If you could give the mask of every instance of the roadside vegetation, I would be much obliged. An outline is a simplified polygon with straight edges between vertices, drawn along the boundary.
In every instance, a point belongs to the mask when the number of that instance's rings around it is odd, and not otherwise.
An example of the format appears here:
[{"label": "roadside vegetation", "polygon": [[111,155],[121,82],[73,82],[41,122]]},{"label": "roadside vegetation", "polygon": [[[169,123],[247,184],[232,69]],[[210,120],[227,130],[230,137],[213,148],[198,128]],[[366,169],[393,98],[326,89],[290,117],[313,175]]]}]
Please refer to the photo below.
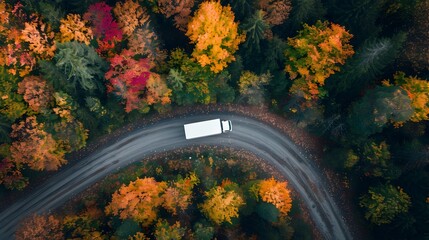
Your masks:
[{"label": "roadside vegetation", "polygon": [[[295,121],[297,125],[324,139],[324,164],[342,176],[355,205],[361,209],[356,217],[365,219],[375,239],[421,239],[428,236],[427,221],[429,217],[429,120],[429,19],[429,0],[274,0],[200,1],[188,0],[62,1],[7,0],[0,3],[0,190],[3,195],[25,189],[31,181],[46,171],[56,171],[66,164],[68,154],[83,148],[91,141],[150,113],[172,111],[176,107],[228,103],[268,106],[273,112]],[[158,226],[179,231],[180,227],[160,221]],[[153,178],[158,184],[175,185],[176,181]],[[201,193],[210,192],[212,188],[200,188]],[[184,180],[193,170],[181,175]]]},{"label": "roadside vegetation", "polygon": [[236,239],[254,239],[259,238],[268,239],[312,239],[312,232],[303,219],[300,211],[286,180],[275,180],[270,174],[277,174],[274,169],[258,165],[248,159],[233,157],[228,152],[220,153],[212,150],[198,153],[169,154],[161,158],[141,161],[109,176],[81,194],[54,214],[46,215],[33,215],[24,220],[16,235],[17,239],[28,239],[35,235],[45,239],[76,239],[195,239],[209,239],[226,237]]}]

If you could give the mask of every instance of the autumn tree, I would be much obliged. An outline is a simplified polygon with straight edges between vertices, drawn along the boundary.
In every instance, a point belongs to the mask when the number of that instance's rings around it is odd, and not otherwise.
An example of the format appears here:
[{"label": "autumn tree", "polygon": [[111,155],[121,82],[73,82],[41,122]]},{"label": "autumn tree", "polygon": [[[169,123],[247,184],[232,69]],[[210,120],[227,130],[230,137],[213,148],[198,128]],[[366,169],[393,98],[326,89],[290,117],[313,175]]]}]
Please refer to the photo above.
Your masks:
[{"label": "autumn tree", "polygon": [[93,34],[91,29],[88,25],[87,21],[82,19],[81,15],[75,14],[68,14],[65,19],[61,19],[60,32],[60,42],[64,43],[65,42],[75,41],[89,45],[91,40],[93,39]]},{"label": "autumn tree", "polygon": [[239,91],[241,95],[245,100],[248,104],[254,105],[263,104],[264,100],[264,86],[268,84],[271,78],[271,74],[269,73],[263,74],[259,76],[249,71],[244,71],[240,77],[239,82]]},{"label": "autumn tree", "polygon": [[399,187],[395,187],[392,185],[388,184],[386,185],[378,185],[374,187],[370,187],[367,194],[361,196],[360,201],[360,206],[365,208],[365,218],[376,225],[380,225],[390,223],[398,214],[402,213],[406,213],[411,204],[410,196]]},{"label": "autumn tree", "polygon": [[214,73],[218,73],[227,66],[227,64],[235,60],[234,54],[238,49],[238,45],[245,40],[245,35],[238,33],[238,24],[234,20],[234,16],[230,6],[223,7],[219,2],[210,1],[201,3],[193,18],[191,20],[188,25],[188,30],[186,34],[195,46],[192,55],[202,67],[209,66]]},{"label": "autumn tree", "polygon": [[[399,86],[407,92],[407,94],[411,100],[411,104],[414,110],[414,114],[410,117],[410,121],[415,122],[423,121],[429,119],[429,81],[415,77],[409,76],[411,77],[406,77],[404,72],[398,72],[393,76],[394,81],[393,85]],[[384,85],[388,86],[392,85],[388,81],[384,81]]]},{"label": "autumn tree", "polygon": [[98,2],[100,3],[95,3],[89,6],[88,11],[83,15],[83,19],[89,22],[94,36],[97,40],[98,45],[97,52],[102,53],[110,50],[114,48],[116,44],[122,40],[122,32],[117,22],[113,18],[111,13],[112,7],[103,2]]},{"label": "autumn tree", "polygon": [[28,103],[30,108],[37,113],[41,112],[45,112],[47,111],[52,100],[52,94],[53,90],[50,86],[45,80],[38,76],[26,76],[18,85],[18,93],[23,95],[24,100]]},{"label": "autumn tree", "polygon": [[177,221],[175,224],[171,225],[165,220],[161,219],[159,219],[155,227],[155,230],[154,235],[157,240],[170,240],[175,239],[173,240],[178,240],[182,239],[186,232],[186,228],[182,227],[181,228],[180,222]]},{"label": "autumn tree", "polygon": [[13,5],[10,5],[6,3],[0,6],[1,16],[2,14],[0,25],[0,66],[6,67],[9,73],[13,75],[18,75],[22,77],[30,73],[36,65],[36,59],[33,54],[33,52],[28,49],[26,42],[24,43],[22,31],[25,27],[25,23],[29,18],[25,12],[22,3],[18,2]]},{"label": "autumn tree", "polygon": [[25,28],[21,32],[22,36],[21,37],[23,41],[29,43],[29,49],[35,54],[37,58],[42,59],[50,59],[54,56],[56,48],[56,43],[55,45],[54,39],[55,35],[50,26],[50,25],[45,23],[40,19],[37,16],[33,21],[29,22],[25,22]]},{"label": "autumn tree", "polygon": [[290,191],[287,186],[287,181],[282,182],[275,180],[272,176],[272,178],[260,181],[255,183],[250,189],[256,199],[260,199],[264,202],[269,203],[275,206],[283,216],[287,215],[291,209],[292,205],[292,199],[290,195]]},{"label": "autumn tree", "polygon": [[138,60],[133,59],[134,53],[126,49],[124,49],[121,53],[116,55],[110,59],[110,67],[109,71],[105,73],[105,77],[108,81],[107,86],[107,92],[111,92],[119,96],[124,100],[126,113],[136,109],[143,109],[144,105],[142,107],[143,101],[142,93],[146,88],[147,82],[151,74],[150,70],[151,66],[148,59],[141,58]]},{"label": "autumn tree", "polygon": [[162,205],[165,209],[174,215],[176,215],[178,211],[185,211],[192,202],[192,193],[193,189],[199,182],[199,180],[195,173],[190,173],[186,178],[180,179],[172,183],[165,191],[163,195],[164,201]]},{"label": "autumn tree", "polygon": [[302,95],[307,100],[322,98],[327,94],[324,88],[325,79],[339,70],[338,64],[344,64],[346,59],[354,53],[352,46],[348,43],[351,39],[352,35],[346,31],[344,27],[334,23],[317,21],[315,25],[311,26],[304,24],[304,29],[299,31],[298,35],[292,38],[288,38],[288,46],[285,51],[286,59],[286,65],[285,70],[293,82],[290,93]]},{"label": "autumn tree", "polygon": [[105,209],[106,214],[112,214],[123,219],[131,218],[139,222],[144,226],[148,226],[157,219],[158,208],[163,202],[162,194],[166,189],[168,185],[164,182],[158,182],[153,178],[143,178],[131,182],[127,185],[122,185],[120,189],[115,192],[112,196],[112,200]]},{"label": "autumn tree", "polygon": [[114,14],[117,19],[119,26],[126,37],[131,36],[135,29],[148,21],[149,21],[149,16],[147,13],[137,1],[127,0],[123,3],[118,1],[113,9]]},{"label": "autumn tree", "polygon": [[188,23],[190,19],[191,10],[194,5],[194,0],[159,0],[158,3],[159,9],[162,14],[167,18],[173,17],[175,24],[176,27],[180,30],[186,32]]},{"label": "autumn tree", "polygon": [[64,158],[64,151],[60,149],[58,143],[53,139],[52,135],[44,130],[44,123],[38,123],[35,116],[31,116],[16,124],[12,125],[12,129],[11,136],[14,140],[10,148],[11,158],[17,165],[25,164],[34,170],[57,170],[59,167],[67,162]]},{"label": "autumn tree", "polygon": [[171,103],[171,99],[170,99],[172,92],[172,90],[168,88],[167,83],[166,85],[166,80],[161,77],[160,75],[156,74],[152,74],[149,78],[146,84],[145,101],[149,106],[150,106],[154,105],[156,109],[160,110],[162,107],[167,105]]},{"label": "autumn tree", "polygon": [[62,226],[59,220],[55,216],[51,215],[38,215],[34,214],[27,218],[22,221],[20,225],[15,234],[15,239],[20,240],[35,240],[56,239],[63,239]]},{"label": "autumn tree", "polygon": [[222,223],[227,222],[232,223],[232,218],[239,216],[238,212],[239,208],[245,204],[243,198],[236,192],[232,190],[227,191],[226,189],[220,186],[216,186],[209,190],[205,192],[206,199],[199,207],[203,214],[209,218],[210,220],[219,225]]}]

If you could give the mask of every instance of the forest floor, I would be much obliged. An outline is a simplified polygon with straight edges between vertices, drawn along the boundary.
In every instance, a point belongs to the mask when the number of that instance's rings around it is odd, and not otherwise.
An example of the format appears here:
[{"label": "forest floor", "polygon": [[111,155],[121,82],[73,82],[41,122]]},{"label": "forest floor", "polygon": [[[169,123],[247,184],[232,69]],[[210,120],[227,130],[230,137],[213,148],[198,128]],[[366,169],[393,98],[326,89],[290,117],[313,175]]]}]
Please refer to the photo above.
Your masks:
[{"label": "forest floor", "polygon": [[[263,121],[284,132],[296,144],[302,148],[310,159],[314,160],[317,165],[323,172],[329,182],[329,186],[332,196],[336,196],[335,198],[343,213],[345,220],[351,231],[354,238],[361,239],[368,239],[368,234],[361,222],[356,219],[360,218],[353,207],[353,203],[345,183],[343,179],[330,170],[324,167],[321,161],[321,157],[323,152],[323,141],[300,128],[292,121],[270,112],[267,107],[256,107],[237,105],[206,105],[202,106],[182,107],[162,114],[152,114],[143,118],[126,125],[109,134],[91,141],[86,148],[71,154],[67,157],[70,163],[59,171],[62,171],[105,145],[116,141],[121,137],[132,131],[154,123],[163,119],[168,119],[195,113],[224,112],[232,112],[236,113]],[[5,208],[11,204],[16,200],[30,192],[55,173],[44,174],[37,179],[33,179],[28,189],[16,194],[10,194],[0,200],[0,207]],[[311,219],[305,207],[303,205],[304,215],[308,221]],[[314,232],[314,235],[321,238],[319,233]],[[253,160],[259,161],[257,158]]]}]

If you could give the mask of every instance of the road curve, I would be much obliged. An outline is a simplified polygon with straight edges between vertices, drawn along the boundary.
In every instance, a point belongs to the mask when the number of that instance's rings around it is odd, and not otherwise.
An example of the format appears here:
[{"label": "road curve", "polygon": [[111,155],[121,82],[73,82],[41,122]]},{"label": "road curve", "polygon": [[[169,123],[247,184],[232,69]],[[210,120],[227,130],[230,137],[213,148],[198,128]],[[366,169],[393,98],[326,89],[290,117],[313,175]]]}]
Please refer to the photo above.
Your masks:
[{"label": "road curve", "polygon": [[[75,195],[110,173],[155,153],[198,144],[224,146],[245,149],[252,152],[271,164],[286,177],[308,208],[313,220],[325,239],[352,239],[351,234],[343,219],[341,212],[329,192],[326,181],[319,170],[310,159],[307,159],[297,146],[286,136],[277,130],[257,120],[230,113],[210,113],[205,114],[189,116],[161,121],[150,126],[131,132],[117,141],[98,150],[69,168],[53,176],[37,189],[0,213],[0,239],[11,239],[19,221],[30,213],[42,213],[57,208]],[[185,140],[183,124],[213,118],[231,119],[233,126],[233,131],[227,134],[191,140]]]}]

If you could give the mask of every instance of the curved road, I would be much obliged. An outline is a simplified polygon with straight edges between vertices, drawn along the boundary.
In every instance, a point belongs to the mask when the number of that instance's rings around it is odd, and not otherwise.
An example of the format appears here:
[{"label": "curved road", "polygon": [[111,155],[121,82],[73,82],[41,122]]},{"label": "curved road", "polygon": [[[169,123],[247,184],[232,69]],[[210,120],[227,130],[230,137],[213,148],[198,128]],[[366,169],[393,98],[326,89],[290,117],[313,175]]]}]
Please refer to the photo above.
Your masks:
[{"label": "curved road", "polygon": [[[294,144],[283,134],[264,123],[235,114],[210,113],[202,115],[197,115],[161,121],[153,125],[134,131],[110,145],[98,150],[78,163],[52,177],[45,183],[25,198],[18,201],[0,213],[0,239],[11,239],[19,221],[30,213],[41,213],[57,208],[72,197],[108,174],[154,153],[165,151],[187,146],[199,144],[225,146],[245,149],[263,158],[274,166],[285,176],[307,206],[313,220],[325,239],[353,239],[344,221],[340,212],[328,190],[326,182],[321,173],[311,160],[307,159]],[[231,133],[186,141],[184,135],[183,124],[213,118],[230,119],[234,125]]]}]

